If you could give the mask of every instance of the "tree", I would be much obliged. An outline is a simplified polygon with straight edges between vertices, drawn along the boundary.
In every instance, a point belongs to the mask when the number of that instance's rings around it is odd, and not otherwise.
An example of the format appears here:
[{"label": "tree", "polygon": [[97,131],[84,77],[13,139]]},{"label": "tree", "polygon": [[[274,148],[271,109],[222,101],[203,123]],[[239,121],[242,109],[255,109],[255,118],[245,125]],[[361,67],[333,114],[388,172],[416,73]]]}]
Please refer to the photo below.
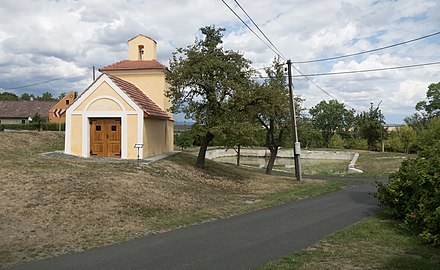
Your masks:
[{"label": "tree", "polygon": [[288,133],[291,129],[289,102],[289,98],[283,66],[278,59],[275,59],[271,68],[266,68],[267,78],[261,85],[256,85],[250,95],[251,106],[249,107],[252,114],[264,128],[266,132],[266,147],[270,150],[270,155],[266,170],[266,174],[271,174],[279,147],[285,143]]},{"label": "tree", "polygon": [[427,122],[427,118],[424,117],[421,112],[417,112],[412,115],[404,118],[404,122],[409,126],[413,128],[414,130],[419,131],[426,127]]},{"label": "tree", "polygon": [[37,100],[44,101],[54,101],[58,100],[54,98],[50,92],[44,92],[42,95],[37,97]]},{"label": "tree", "polygon": [[404,148],[404,153],[408,154],[410,151],[411,146],[413,145],[416,140],[416,133],[413,128],[407,125],[404,125],[399,131],[399,136]]},{"label": "tree", "polygon": [[5,100],[3,101],[12,100],[18,100],[18,96],[13,93],[7,92],[5,92],[1,93],[0,91],[0,100]]},{"label": "tree", "polygon": [[325,101],[322,101],[310,109],[309,112],[312,116],[311,120],[315,128],[321,131],[325,144],[328,146],[330,139],[333,134],[337,133],[341,135],[344,135],[349,132],[353,125],[355,117],[354,116],[355,113],[353,109],[351,110],[346,109],[344,104],[339,102],[336,100],[330,100],[329,102]]},{"label": "tree", "polygon": [[182,148],[182,152],[185,148],[192,147],[194,142],[194,138],[192,134],[191,130],[185,130],[175,135],[175,144],[180,147]]},{"label": "tree", "polygon": [[184,112],[187,117],[195,120],[202,136],[201,146],[198,155],[196,166],[200,168],[204,168],[205,162],[206,151],[209,144],[215,136],[223,132],[229,123],[223,121],[222,117],[225,112],[234,108],[230,106],[229,102],[238,89],[243,88],[250,79],[251,74],[250,61],[244,58],[242,54],[229,50],[225,50],[220,46],[222,42],[222,33],[225,29],[208,26],[200,29],[205,38],[201,40],[196,39],[194,44],[190,45],[185,48],[178,48],[170,61],[170,72],[167,76],[167,81],[170,86],[166,94],[171,99],[173,112]]},{"label": "tree", "polygon": [[331,148],[339,148],[339,149],[344,147],[344,142],[342,138],[339,134],[335,133],[335,135],[334,133],[330,139],[329,143],[329,147]]},{"label": "tree", "polygon": [[66,95],[66,92],[61,92],[56,99],[59,101],[63,99]]},{"label": "tree", "polygon": [[20,97],[20,100],[29,100],[27,101],[35,99],[35,96],[32,94],[27,93],[23,93]]},{"label": "tree", "polygon": [[313,147],[322,147],[323,145],[323,138],[321,132],[314,127],[310,119],[304,116],[303,117],[299,117],[297,122],[298,128],[298,136],[304,148]]},{"label": "tree", "polygon": [[384,122],[384,117],[378,105],[375,109],[372,103],[371,104],[369,111],[358,114],[357,118],[356,129],[362,138],[367,139],[368,145],[368,150],[374,150],[374,145],[378,140],[383,140],[386,134],[386,130],[383,126]]},{"label": "tree", "polygon": [[417,158],[403,161],[398,172],[391,175],[387,185],[380,181],[377,182],[378,190],[375,195],[378,199],[381,205],[388,207],[388,212],[401,221],[402,225],[411,229],[427,242],[434,245],[440,246],[440,196],[437,194],[440,189],[440,116],[430,118],[425,128],[420,135],[420,147]]},{"label": "tree", "polygon": [[436,83],[433,83],[428,86],[428,90],[426,96],[426,100],[418,102],[416,105],[416,110],[421,111],[426,118],[431,118],[435,116],[439,116],[440,114],[440,82]]},{"label": "tree", "polygon": [[242,146],[248,146],[255,145],[257,142],[256,135],[260,127],[248,112],[242,105],[242,101],[239,103],[236,97],[231,101],[232,106],[236,108],[243,108],[239,110],[232,110],[226,111],[223,117],[223,121],[228,123],[223,132],[216,138],[216,142],[223,146],[234,149],[237,154],[237,158],[236,165],[239,166],[240,164],[240,151]]}]

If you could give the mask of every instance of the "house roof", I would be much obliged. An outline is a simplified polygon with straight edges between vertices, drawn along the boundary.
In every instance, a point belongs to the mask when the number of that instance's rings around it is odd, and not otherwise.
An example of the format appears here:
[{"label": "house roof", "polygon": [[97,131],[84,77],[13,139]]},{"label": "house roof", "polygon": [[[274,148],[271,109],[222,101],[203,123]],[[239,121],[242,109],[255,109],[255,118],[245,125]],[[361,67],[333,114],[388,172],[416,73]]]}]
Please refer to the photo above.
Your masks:
[{"label": "house roof", "polygon": [[163,119],[172,120],[171,115],[162,109],[138,88],[134,85],[126,81],[114,76],[106,74],[114,83],[134,101],[148,116],[155,118],[159,118]]},{"label": "house roof", "polygon": [[0,101],[0,118],[23,118],[34,117],[37,113],[43,118],[47,118],[49,111],[57,102],[55,101],[28,101]]},{"label": "house roof", "polygon": [[119,62],[108,65],[98,70],[101,72],[110,71],[131,70],[140,70],[157,69],[166,70],[167,68],[166,66],[162,64],[158,61],[153,59],[154,60],[123,60]]}]

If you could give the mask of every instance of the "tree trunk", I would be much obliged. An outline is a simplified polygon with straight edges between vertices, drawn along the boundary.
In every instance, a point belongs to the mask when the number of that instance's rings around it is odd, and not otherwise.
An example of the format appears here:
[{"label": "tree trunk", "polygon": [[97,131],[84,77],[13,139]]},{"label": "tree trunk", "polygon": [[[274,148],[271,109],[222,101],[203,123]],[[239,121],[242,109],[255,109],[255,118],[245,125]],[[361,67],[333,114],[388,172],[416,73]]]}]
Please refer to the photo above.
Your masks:
[{"label": "tree trunk", "polygon": [[266,170],[266,172],[265,173],[270,175],[272,171],[275,161],[277,155],[278,147],[279,146],[277,146],[269,148],[270,152],[270,156]]},{"label": "tree trunk", "polygon": [[240,147],[241,149],[240,145],[240,143],[237,147],[237,158],[236,165],[239,166],[240,166]]},{"label": "tree trunk", "polygon": [[207,148],[210,142],[214,137],[214,136],[212,133],[208,132],[203,139],[201,143],[201,144],[198,155],[196,165],[196,167],[200,168],[204,168],[205,166],[205,159]]}]

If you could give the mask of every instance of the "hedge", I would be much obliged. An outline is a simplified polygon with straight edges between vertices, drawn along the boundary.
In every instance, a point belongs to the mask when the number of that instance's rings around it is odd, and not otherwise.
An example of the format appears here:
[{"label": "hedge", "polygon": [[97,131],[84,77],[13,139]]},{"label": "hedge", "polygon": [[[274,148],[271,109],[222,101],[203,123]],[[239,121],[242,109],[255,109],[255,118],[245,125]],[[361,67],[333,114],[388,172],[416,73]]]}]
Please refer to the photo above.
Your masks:
[{"label": "hedge", "polygon": [[[19,124],[1,124],[0,127],[0,131],[2,131],[6,129],[11,130],[36,130],[41,129],[39,130],[54,131],[58,131],[59,129],[59,123],[54,123],[45,122],[38,124],[39,123]],[[65,124],[61,122],[61,130],[64,131],[65,129]]]}]

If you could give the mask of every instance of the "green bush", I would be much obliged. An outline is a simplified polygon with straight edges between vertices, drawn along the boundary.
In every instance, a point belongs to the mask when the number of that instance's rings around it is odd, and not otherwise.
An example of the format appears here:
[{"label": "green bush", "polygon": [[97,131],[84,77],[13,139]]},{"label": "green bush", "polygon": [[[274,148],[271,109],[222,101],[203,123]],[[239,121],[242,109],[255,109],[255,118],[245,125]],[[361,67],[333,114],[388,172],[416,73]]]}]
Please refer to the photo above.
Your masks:
[{"label": "green bush", "polygon": [[329,147],[332,148],[336,148],[340,149],[344,147],[344,140],[342,138],[339,134],[333,134],[330,139],[329,143]]},{"label": "green bush", "polygon": [[[42,130],[57,131],[59,130],[58,123],[40,122],[42,123],[38,123],[18,124],[2,124],[3,129],[16,130],[38,130],[39,128]],[[65,126],[62,122],[61,129],[61,130],[65,131]]]},{"label": "green bush", "polygon": [[189,147],[192,147],[194,143],[194,138],[192,133],[191,130],[185,130],[175,135],[174,140],[175,140],[174,144],[182,148],[182,150]]},{"label": "green bush", "polygon": [[402,220],[404,225],[414,231],[430,244],[440,246],[440,117],[431,121],[426,130],[424,130],[420,136],[423,143],[416,159],[408,160],[403,162],[398,172],[391,175],[387,184],[377,182],[378,190],[375,195],[378,199],[381,205],[388,207],[391,214],[397,218]]},{"label": "green bush", "polygon": [[0,131],[4,131],[5,127],[4,129],[4,125],[0,124]]}]

